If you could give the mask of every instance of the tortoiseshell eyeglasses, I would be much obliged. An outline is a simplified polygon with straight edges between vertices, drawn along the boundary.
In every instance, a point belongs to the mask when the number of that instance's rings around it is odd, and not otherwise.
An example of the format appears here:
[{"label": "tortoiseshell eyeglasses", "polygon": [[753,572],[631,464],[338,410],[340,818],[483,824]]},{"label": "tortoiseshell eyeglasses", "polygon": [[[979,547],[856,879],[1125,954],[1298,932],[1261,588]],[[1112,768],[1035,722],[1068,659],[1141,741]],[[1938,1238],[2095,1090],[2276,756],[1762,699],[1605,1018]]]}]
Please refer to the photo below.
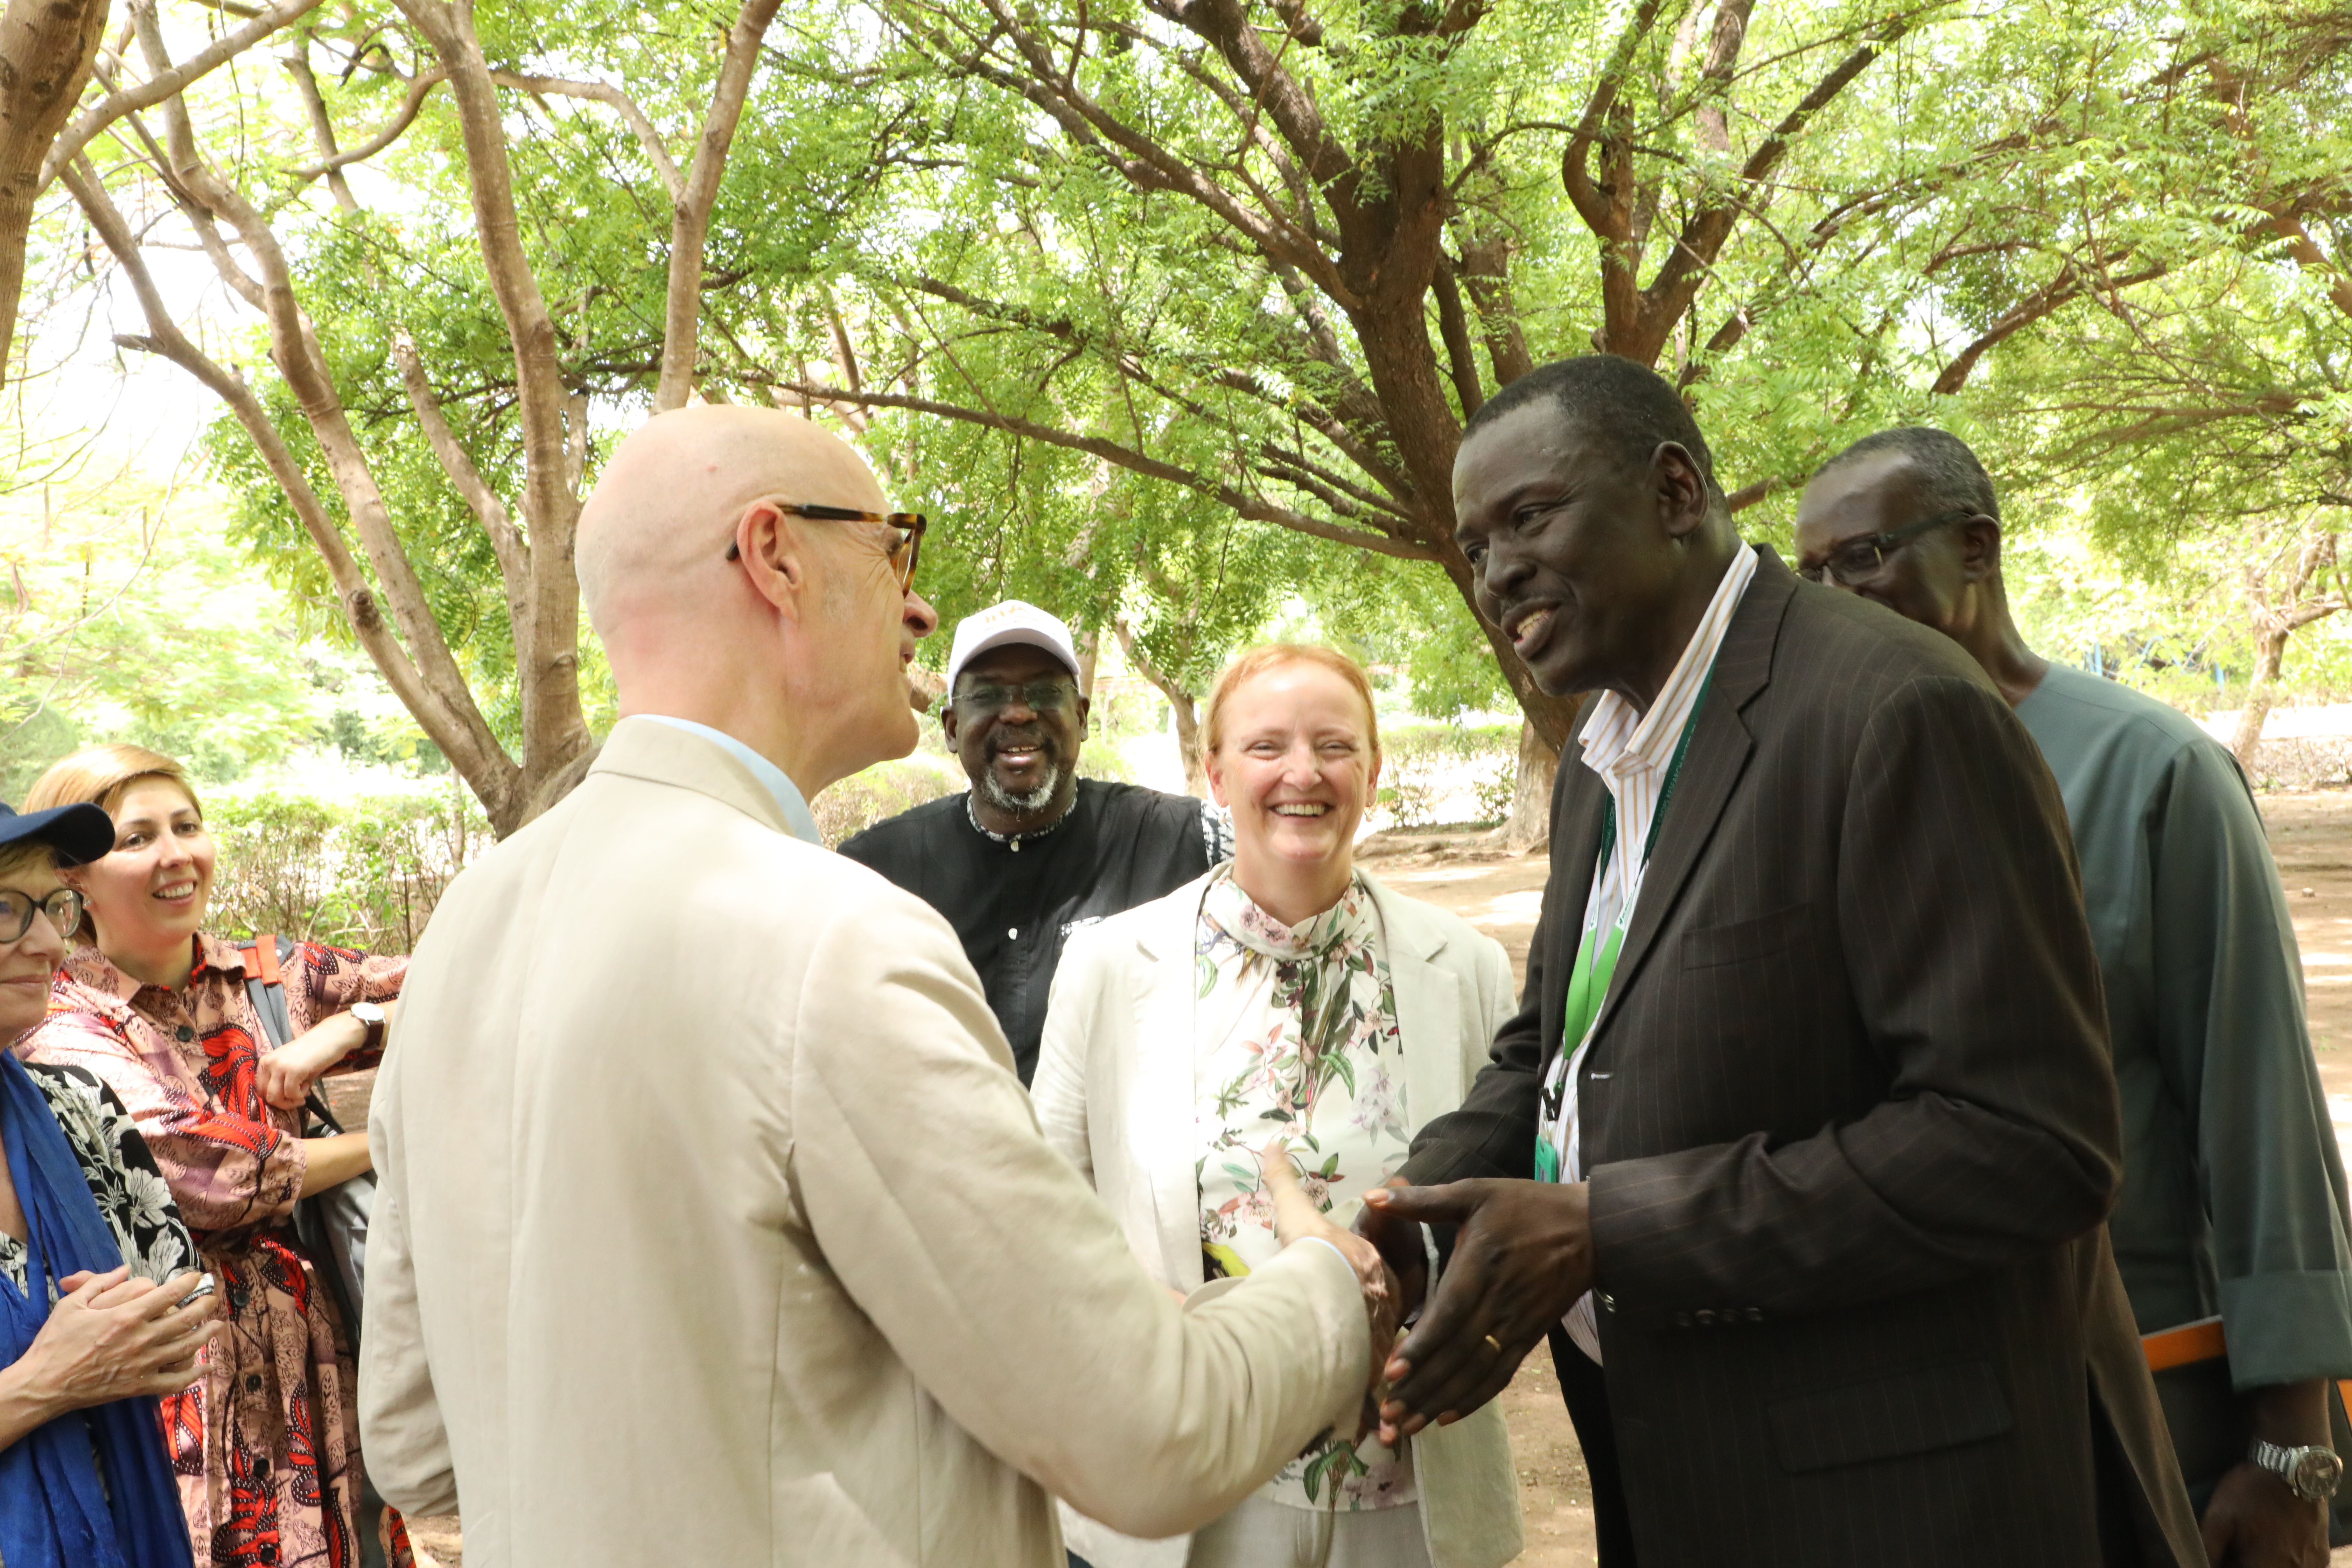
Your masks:
[{"label": "tortoiseshell eyeglasses", "polygon": [[[908,591],[919,561],[922,539],[928,526],[924,514],[905,512],[877,513],[830,506],[777,503],[778,511],[815,521],[874,522],[897,530],[897,537],[887,554],[902,593]],[[725,558],[730,561],[740,560],[740,546],[730,541]]]}]

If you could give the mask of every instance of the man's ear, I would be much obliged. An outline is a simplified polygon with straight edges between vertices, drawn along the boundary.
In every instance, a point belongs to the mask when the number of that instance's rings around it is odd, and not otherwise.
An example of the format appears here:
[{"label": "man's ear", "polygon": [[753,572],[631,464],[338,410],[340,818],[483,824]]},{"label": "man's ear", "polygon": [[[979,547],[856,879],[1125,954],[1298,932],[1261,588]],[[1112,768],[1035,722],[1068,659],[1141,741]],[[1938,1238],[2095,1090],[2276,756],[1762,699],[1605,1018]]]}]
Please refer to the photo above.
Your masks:
[{"label": "man's ear", "polygon": [[943,693],[940,698],[940,721],[943,739],[951,752],[959,749],[959,725],[953,694],[950,690]]},{"label": "man's ear", "polygon": [[1704,474],[1693,455],[1678,442],[1661,442],[1653,455],[1653,465],[1658,478],[1661,521],[1669,538],[1687,539],[1705,524],[1709,510],[1709,489]]},{"label": "man's ear", "polygon": [[1998,577],[2000,568],[2001,528],[1998,520],[1980,514],[1963,521],[1958,528],[1961,549],[1961,562],[1964,580],[1974,583]]},{"label": "man's ear", "polygon": [[740,517],[735,534],[737,563],[756,593],[786,616],[797,619],[806,600],[810,580],[810,537],[767,499],[751,503]]},{"label": "man's ear", "polygon": [[1082,743],[1088,738],[1088,727],[1090,710],[1090,700],[1083,695],[1078,699],[1077,707],[1076,740]]}]

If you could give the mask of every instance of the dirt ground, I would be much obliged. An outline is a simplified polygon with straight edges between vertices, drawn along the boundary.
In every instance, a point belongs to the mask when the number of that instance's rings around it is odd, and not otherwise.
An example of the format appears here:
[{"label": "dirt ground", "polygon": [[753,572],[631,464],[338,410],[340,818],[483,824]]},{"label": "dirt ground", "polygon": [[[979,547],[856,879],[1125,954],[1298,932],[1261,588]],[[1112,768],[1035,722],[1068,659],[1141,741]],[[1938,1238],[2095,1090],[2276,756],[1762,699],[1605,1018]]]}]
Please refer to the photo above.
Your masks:
[{"label": "dirt ground", "polygon": [[[2266,795],[2262,803],[2302,948],[2316,1061],[2340,1138],[2352,1131],[2352,792]],[[1521,1486],[1528,1545],[1517,1568],[1589,1568],[1594,1560],[1590,1486],[1573,1432],[1562,1407],[1549,1358],[1539,1352],[1528,1362],[1503,1398]],[[1548,868],[1541,855],[1515,858],[1482,853],[1470,842],[1438,840],[1433,849],[1381,856],[1370,862],[1391,886],[1453,910],[1502,942],[1521,976]],[[458,1568],[462,1558],[456,1519],[415,1521],[420,1561]],[[2352,1547],[2336,1552],[2333,1568],[2352,1568]],[[352,1094],[352,1110],[364,1121],[364,1094]]]}]

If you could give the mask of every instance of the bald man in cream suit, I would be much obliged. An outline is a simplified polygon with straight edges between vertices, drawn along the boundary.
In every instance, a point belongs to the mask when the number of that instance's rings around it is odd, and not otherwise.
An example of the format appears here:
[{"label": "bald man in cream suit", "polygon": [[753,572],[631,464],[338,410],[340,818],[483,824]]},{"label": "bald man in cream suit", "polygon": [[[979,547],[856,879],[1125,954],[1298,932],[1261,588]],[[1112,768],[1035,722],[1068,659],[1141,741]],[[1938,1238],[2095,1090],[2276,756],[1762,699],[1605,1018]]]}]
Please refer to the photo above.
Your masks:
[{"label": "bald man in cream suit", "polygon": [[833,435],[774,411],[707,406],[660,416],[621,444],[582,519],[577,552],[584,600],[611,659],[624,715],[580,789],[458,879],[417,951],[369,1126],[380,1185],[370,1250],[360,1390],[363,1454],[383,1495],[410,1513],[463,1512],[468,1568],[957,1564],[1055,1568],[1062,1557],[1050,1492],[1129,1534],[1176,1534],[1225,1511],[1327,1426],[1355,1426],[1375,1360],[1393,1338],[1393,1285],[1368,1247],[1315,1219],[1244,1288],[1187,1310],[1146,1277],[1108,1210],[1042,1139],[1003,1037],[952,931],[931,909],[817,843],[805,797],[916,741],[904,668],[936,617],[908,584],[919,534],[892,519],[866,465]]}]

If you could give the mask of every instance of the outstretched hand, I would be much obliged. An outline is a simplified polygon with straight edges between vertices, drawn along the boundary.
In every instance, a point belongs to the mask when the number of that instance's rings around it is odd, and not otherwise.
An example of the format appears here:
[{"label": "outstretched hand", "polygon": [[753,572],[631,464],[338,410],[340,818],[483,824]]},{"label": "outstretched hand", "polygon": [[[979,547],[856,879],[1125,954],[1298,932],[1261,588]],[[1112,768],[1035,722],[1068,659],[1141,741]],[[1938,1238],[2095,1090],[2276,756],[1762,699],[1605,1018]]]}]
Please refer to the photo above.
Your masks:
[{"label": "outstretched hand", "polygon": [[1592,1283],[1594,1270],[1587,1185],[1475,1178],[1438,1186],[1381,1188],[1366,1194],[1366,1204],[1391,1220],[1454,1225],[1459,1228],[1451,1257],[1419,1321],[1386,1368],[1391,1388],[1380,1409],[1379,1436],[1391,1446],[1433,1423],[1448,1424],[1476,1410],[1507,1386],[1522,1361]]},{"label": "outstretched hand", "polygon": [[[1398,1279],[1402,1291],[1401,1306],[1406,1318],[1423,1304],[1428,1280],[1428,1253],[1422,1225],[1368,1202],[1358,1213],[1352,1227],[1355,1233],[1374,1244]],[[1384,1184],[1384,1189],[1401,1189],[1411,1184],[1401,1175]]]},{"label": "outstretched hand", "polygon": [[1291,1163],[1286,1139],[1276,1138],[1260,1153],[1263,1189],[1273,1205],[1276,1237],[1286,1247],[1308,1238],[1322,1239],[1339,1249],[1355,1268],[1362,1289],[1371,1339],[1365,1415],[1357,1436],[1370,1428],[1377,1417],[1374,1401],[1396,1342],[1402,1312],[1402,1294],[1396,1277],[1377,1247],[1365,1238],[1340,1228],[1317,1208],[1302,1188]]}]

